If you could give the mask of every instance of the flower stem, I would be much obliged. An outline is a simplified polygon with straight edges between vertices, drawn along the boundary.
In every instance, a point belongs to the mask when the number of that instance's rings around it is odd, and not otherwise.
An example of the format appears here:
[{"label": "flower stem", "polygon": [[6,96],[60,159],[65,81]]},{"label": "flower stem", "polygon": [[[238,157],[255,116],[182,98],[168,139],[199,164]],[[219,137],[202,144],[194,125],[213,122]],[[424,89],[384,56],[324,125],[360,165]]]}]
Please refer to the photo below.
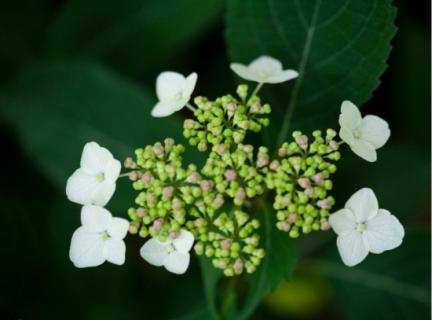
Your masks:
[{"label": "flower stem", "polygon": [[305,45],[303,51],[299,67],[299,76],[296,81],[292,90],[288,105],[288,107],[284,117],[281,129],[278,136],[277,142],[277,146],[280,146],[285,138],[288,132],[292,116],[296,106],[301,85],[304,77],[305,69],[308,59],[314,34],[320,6],[322,0],[316,0],[314,11],[312,15],[311,21],[306,37]]},{"label": "flower stem", "polygon": [[123,173],[118,176],[119,178],[128,177],[129,175],[128,171],[127,173]]},{"label": "flower stem", "polygon": [[187,103],[186,106],[186,107],[193,112],[195,112],[196,111],[196,107],[195,109],[191,104]]},{"label": "flower stem", "polygon": [[251,95],[251,97],[255,96],[257,95],[259,91],[262,87],[264,84],[265,83],[258,83],[258,84],[255,89]]}]

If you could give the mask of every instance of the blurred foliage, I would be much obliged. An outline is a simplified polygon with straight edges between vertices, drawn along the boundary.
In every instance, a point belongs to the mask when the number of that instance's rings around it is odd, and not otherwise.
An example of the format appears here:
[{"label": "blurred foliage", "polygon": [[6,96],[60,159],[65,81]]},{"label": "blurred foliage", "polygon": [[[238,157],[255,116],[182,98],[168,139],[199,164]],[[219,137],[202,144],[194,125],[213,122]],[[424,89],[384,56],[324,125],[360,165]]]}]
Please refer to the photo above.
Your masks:
[{"label": "blurred foliage", "polygon": [[[93,139],[106,146],[121,160],[138,147],[170,135],[181,141],[181,114],[165,119],[150,119],[149,111],[155,101],[154,78],[159,71],[170,68],[183,72],[197,71],[199,75],[197,93],[214,97],[234,90],[235,77],[229,72],[227,52],[239,62],[245,62],[264,52],[281,59],[287,67],[298,68],[306,34],[297,10],[290,10],[295,3],[310,15],[314,1],[227,1],[168,0],[148,1],[19,0],[0,2],[0,128],[4,156],[0,158],[3,169],[0,197],[2,234],[0,252],[3,256],[0,305],[0,319],[133,319],[137,318],[191,320],[215,318],[221,308],[230,319],[425,319],[430,313],[430,24],[429,10],[416,3],[398,0],[397,32],[386,71],[381,78],[382,85],[376,89],[390,48],[387,43],[395,32],[392,23],[395,12],[389,1],[320,1],[326,16],[339,14],[317,29],[299,96],[300,103],[293,116],[293,126],[308,131],[312,122],[320,126],[335,124],[340,100],[348,98],[358,103],[366,102],[375,88],[374,96],[364,105],[364,112],[377,114],[389,120],[393,132],[390,141],[378,154],[378,163],[370,164],[345,151],[335,181],[336,209],[359,187],[370,186],[376,191],[381,206],[390,210],[400,218],[409,231],[402,246],[394,251],[370,257],[356,268],[345,268],[337,254],[334,234],[324,233],[295,240],[299,260],[293,280],[284,284],[253,312],[260,300],[284,278],[290,279],[294,263],[293,247],[282,233],[262,228],[269,253],[261,268],[251,277],[228,281],[204,259],[194,259],[187,275],[179,277],[144,263],[138,254],[142,240],[128,236],[126,265],[119,267],[107,264],[95,269],[75,269],[68,259],[70,236],[79,223],[79,206],[69,203],[64,196],[65,180],[78,164],[82,144]],[[274,121],[268,130],[270,138],[277,135],[292,85],[263,88],[263,94],[276,103]],[[109,207],[114,214],[125,216],[125,208],[134,201],[129,182],[123,179]],[[334,58],[334,53],[347,38],[352,45]],[[360,65],[352,47],[364,53],[364,64]],[[189,148],[187,161],[199,161],[199,156]],[[266,226],[273,216],[256,213]],[[318,97],[317,88],[325,88],[323,95]],[[348,72],[349,76],[340,78],[341,72]],[[229,29],[225,32],[224,13]],[[285,55],[288,46],[293,55]]]}]

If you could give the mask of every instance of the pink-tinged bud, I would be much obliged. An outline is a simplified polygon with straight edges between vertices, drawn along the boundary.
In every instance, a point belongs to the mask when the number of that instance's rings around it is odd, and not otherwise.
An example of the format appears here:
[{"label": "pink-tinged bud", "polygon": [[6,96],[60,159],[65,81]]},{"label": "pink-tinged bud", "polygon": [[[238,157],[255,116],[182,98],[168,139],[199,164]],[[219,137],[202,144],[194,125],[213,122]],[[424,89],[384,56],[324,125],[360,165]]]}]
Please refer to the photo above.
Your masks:
[{"label": "pink-tinged bud", "polygon": [[184,122],[184,127],[187,129],[193,129],[195,124],[194,120],[190,119],[186,119]]},{"label": "pink-tinged bud", "polygon": [[276,171],[280,166],[280,164],[278,160],[273,160],[270,164],[270,169],[274,171]]},{"label": "pink-tinged bud", "polygon": [[330,225],[328,221],[326,220],[321,220],[320,225],[322,231],[325,231],[330,229]]},{"label": "pink-tinged bud", "polygon": [[169,232],[169,233],[168,237],[172,240],[176,239],[178,236],[179,235],[178,232],[173,231]]},{"label": "pink-tinged bud", "polygon": [[307,145],[308,141],[308,137],[305,135],[301,135],[297,137],[296,136],[295,140],[298,145],[303,146]]},{"label": "pink-tinged bud", "polygon": [[287,154],[287,150],[284,148],[279,148],[278,153],[279,156],[281,157],[285,157]]},{"label": "pink-tinged bud", "polygon": [[290,225],[291,227],[290,223],[286,222],[282,222],[280,225],[281,230],[286,232],[290,230]]},{"label": "pink-tinged bud", "polygon": [[129,233],[134,234],[136,234],[138,232],[138,228],[134,225],[130,224],[132,225],[129,225]]},{"label": "pink-tinged bud", "polygon": [[173,196],[174,188],[172,186],[168,186],[164,188],[163,187],[162,194],[163,196],[167,198],[171,198]]},{"label": "pink-tinged bud", "polygon": [[234,113],[237,107],[238,106],[234,103],[229,103],[227,106],[227,108],[228,112],[233,113]]},{"label": "pink-tinged bud", "polygon": [[333,140],[331,140],[329,144],[330,149],[333,151],[335,151],[339,149],[339,143],[337,141]]},{"label": "pink-tinged bud", "polygon": [[133,171],[129,172],[128,176],[131,181],[136,181],[138,178],[138,173],[136,171]]},{"label": "pink-tinged bud", "polygon": [[180,210],[182,206],[181,203],[178,199],[174,199],[172,203],[172,208],[175,212],[176,211]]},{"label": "pink-tinged bud", "polygon": [[164,152],[164,148],[163,146],[158,144],[159,145],[154,146],[153,150],[156,156],[160,157],[163,156]]},{"label": "pink-tinged bud", "polygon": [[155,202],[155,196],[152,194],[147,194],[146,199],[147,203],[152,204]]},{"label": "pink-tinged bud", "polygon": [[237,177],[237,175],[235,171],[231,169],[227,169],[229,170],[226,170],[224,174],[225,178],[229,181],[234,181]]},{"label": "pink-tinged bud", "polygon": [[304,191],[304,193],[307,197],[312,198],[314,197],[314,193],[312,188],[310,186],[308,189],[307,187]]},{"label": "pink-tinged bud", "polygon": [[220,154],[224,154],[227,150],[227,146],[225,144],[221,144],[216,147],[218,148],[216,148],[218,153]]},{"label": "pink-tinged bud", "polygon": [[200,176],[197,172],[193,172],[188,176],[187,180],[188,182],[195,183],[197,182]]},{"label": "pink-tinged bud", "polygon": [[141,207],[137,209],[136,212],[137,216],[139,217],[143,217],[147,214],[147,210],[144,208]]},{"label": "pink-tinged bud", "polygon": [[165,138],[164,140],[164,144],[167,146],[173,146],[175,143],[174,139],[170,138]]},{"label": "pink-tinged bud", "polygon": [[170,165],[166,165],[165,169],[167,173],[171,175],[175,173],[175,169],[174,166]]},{"label": "pink-tinged bud", "polygon": [[218,265],[220,269],[225,269],[227,266],[227,264],[225,260],[219,260]]},{"label": "pink-tinged bud", "polygon": [[312,178],[312,179],[316,184],[320,185],[324,182],[324,178],[322,174],[320,173],[315,174]]},{"label": "pink-tinged bud", "polygon": [[211,182],[207,180],[203,180],[200,185],[201,189],[206,192],[207,191],[209,191],[211,187]]},{"label": "pink-tinged bud", "polygon": [[214,201],[214,205],[218,208],[222,206],[224,204],[224,200],[222,195],[218,194],[215,199]]},{"label": "pink-tinged bud", "polygon": [[259,113],[261,110],[261,104],[258,102],[254,103],[251,107],[250,112],[253,113]]},{"label": "pink-tinged bud", "polygon": [[258,156],[258,158],[257,163],[259,167],[261,167],[266,166],[269,162],[269,157],[266,155],[262,155]]},{"label": "pink-tinged bud", "polygon": [[224,250],[228,250],[231,246],[231,241],[229,239],[225,239],[221,241],[220,244],[222,249]]},{"label": "pink-tinged bud", "polygon": [[125,159],[124,163],[124,167],[127,168],[131,168],[133,166],[133,162],[132,158],[129,157]]},{"label": "pink-tinged bud", "polygon": [[155,220],[153,223],[153,227],[156,231],[160,231],[162,227],[162,221],[159,219]]},{"label": "pink-tinged bud", "polygon": [[243,188],[239,188],[236,192],[235,194],[235,198],[239,200],[244,200],[246,196],[246,194]]},{"label": "pink-tinged bud", "polygon": [[203,218],[199,218],[195,220],[194,223],[196,226],[196,227],[200,228],[204,226],[205,224],[205,222]]},{"label": "pink-tinged bud", "polygon": [[243,270],[244,266],[244,264],[241,259],[237,259],[234,264],[233,266],[235,270],[235,271],[240,272]]},{"label": "pink-tinged bud", "polygon": [[309,179],[304,177],[303,177],[299,179],[298,180],[298,184],[304,189],[308,188],[309,186],[310,188],[311,183]]},{"label": "pink-tinged bud", "polygon": [[287,206],[290,204],[290,198],[287,194],[286,196],[282,197],[280,201],[281,205],[286,207]]},{"label": "pink-tinged bud", "polygon": [[323,209],[328,209],[330,208],[330,204],[328,200],[329,199],[325,199],[321,200],[317,202],[317,206]]},{"label": "pink-tinged bud", "polygon": [[146,173],[142,175],[141,178],[142,182],[144,182],[146,184],[150,183],[151,179],[151,175],[148,173]]},{"label": "pink-tinged bud", "polygon": [[253,151],[253,146],[249,144],[243,146],[243,151],[247,153],[252,153]]},{"label": "pink-tinged bud", "polygon": [[297,218],[297,215],[294,213],[290,213],[288,216],[288,220],[287,218],[288,223],[292,223],[291,224],[296,222]]}]

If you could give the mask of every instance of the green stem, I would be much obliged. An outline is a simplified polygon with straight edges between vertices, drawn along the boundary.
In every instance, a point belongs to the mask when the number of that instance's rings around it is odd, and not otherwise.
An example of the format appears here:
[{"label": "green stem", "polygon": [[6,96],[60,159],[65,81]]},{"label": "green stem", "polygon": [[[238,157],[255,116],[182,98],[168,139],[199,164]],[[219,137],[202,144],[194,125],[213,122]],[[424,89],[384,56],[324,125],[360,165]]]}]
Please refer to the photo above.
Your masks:
[{"label": "green stem", "polygon": [[292,90],[288,104],[288,107],[284,117],[281,129],[278,136],[277,142],[277,146],[280,146],[285,138],[288,132],[292,116],[296,107],[297,102],[299,93],[304,76],[306,66],[310,52],[312,41],[314,34],[320,6],[321,4],[321,0],[316,0],[315,7],[312,16],[310,25],[307,33],[306,40],[301,59],[298,70],[299,72],[299,76],[296,81]]},{"label": "green stem", "polygon": [[188,109],[194,113],[196,111],[196,107],[195,109],[190,103],[187,103],[186,106]]},{"label": "green stem", "polygon": [[255,96],[257,95],[259,91],[262,87],[264,84],[265,83],[258,83],[258,84],[255,89],[251,95],[251,97]]}]

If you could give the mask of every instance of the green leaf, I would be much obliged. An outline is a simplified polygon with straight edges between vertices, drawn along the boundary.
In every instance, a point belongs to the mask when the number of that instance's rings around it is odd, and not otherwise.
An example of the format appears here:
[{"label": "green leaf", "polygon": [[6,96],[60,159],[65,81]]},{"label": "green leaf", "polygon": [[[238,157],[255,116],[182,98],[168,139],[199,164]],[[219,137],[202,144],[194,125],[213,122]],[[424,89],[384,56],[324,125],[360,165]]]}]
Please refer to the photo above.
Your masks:
[{"label": "green leaf", "polygon": [[270,55],[282,61],[285,68],[297,69],[301,75],[293,82],[274,86],[280,96],[266,86],[263,90],[271,93],[273,104],[273,121],[282,127],[277,144],[286,138],[291,119],[293,128],[309,129],[313,126],[325,127],[336,122],[341,102],[348,99],[360,106],[368,100],[379,83],[379,78],[386,67],[386,61],[391,48],[390,42],[395,33],[394,22],[396,11],[389,0],[337,0],[333,1],[311,0],[306,1],[288,0],[268,0],[264,1],[242,0],[229,0],[227,19],[228,28],[226,36],[232,61],[247,63],[263,54]]},{"label": "green leaf", "polygon": [[378,255],[370,254],[365,261],[355,267],[351,268],[344,266],[339,257],[329,261],[315,261],[317,271],[329,279],[333,285],[336,305],[342,308],[349,319],[427,319],[430,315],[431,298],[430,291],[430,231],[408,231],[400,248]]},{"label": "green leaf", "polygon": [[[111,150],[115,157],[121,161],[127,156],[132,156],[135,148],[159,141],[168,136],[174,137],[178,142],[183,142],[180,136],[182,130],[181,125],[175,115],[167,118],[155,119],[150,116],[150,111],[155,102],[154,94],[133,84],[97,65],[72,62],[59,62],[55,63],[40,64],[26,70],[11,87],[0,96],[0,109],[17,132],[24,147],[29,155],[28,160],[36,163],[47,177],[63,192],[67,178],[78,166],[83,146],[86,142],[94,140]],[[114,207],[120,207],[123,211],[132,204],[134,195],[127,179],[119,180],[118,192],[128,191],[128,202]],[[123,197],[116,192],[114,199]]]},{"label": "green leaf", "polygon": [[218,285],[219,281],[223,275],[221,271],[215,268],[212,264],[210,259],[204,256],[199,257],[199,261],[201,269],[201,273],[204,290],[204,293],[206,298],[208,309],[213,319],[219,319],[219,314],[217,304],[217,297]]},{"label": "green leaf", "polygon": [[264,233],[261,238],[266,251],[266,255],[261,264],[253,274],[249,277],[250,285],[248,293],[245,300],[244,305],[240,312],[239,319],[248,319],[257,306],[261,301],[271,290],[275,290],[282,281],[290,279],[293,272],[296,261],[292,240],[287,233],[276,230],[275,223],[276,223],[275,214],[272,210],[265,208],[262,216],[261,227]]},{"label": "green leaf", "polygon": [[68,2],[52,28],[47,45],[48,54],[65,56],[74,55],[102,61],[114,67],[118,70],[135,75],[140,74],[159,62],[170,63],[171,58],[176,57],[202,33],[217,20],[223,6],[223,0],[209,0],[205,1],[195,0],[152,0],[148,1],[134,0],[127,0],[119,2],[99,0],[94,1],[78,0],[73,0]]}]

